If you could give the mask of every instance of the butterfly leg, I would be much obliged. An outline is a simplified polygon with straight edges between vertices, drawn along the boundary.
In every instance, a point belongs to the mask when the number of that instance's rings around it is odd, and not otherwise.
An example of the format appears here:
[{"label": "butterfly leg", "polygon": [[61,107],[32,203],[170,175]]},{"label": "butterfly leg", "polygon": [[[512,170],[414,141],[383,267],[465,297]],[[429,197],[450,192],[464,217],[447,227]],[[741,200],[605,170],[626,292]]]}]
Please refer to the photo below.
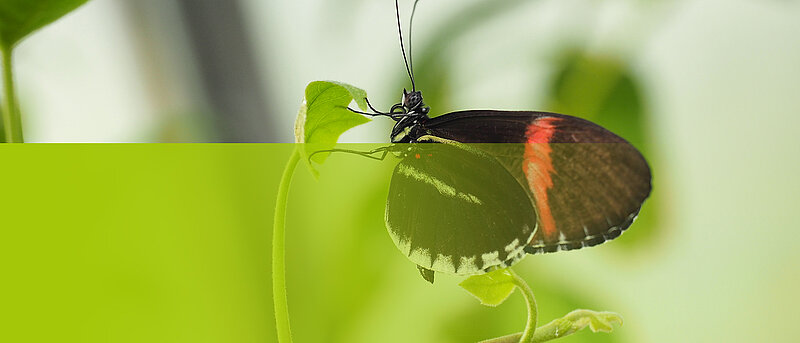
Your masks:
[{"label": "butterfly leg", "polygon": [[372,113],[356,110],[349,107],[347,107],[348,110],[354,113],[370,116],[382,116],[380,115],[387,116],[391,116],[391,114],[387,113]]},{"label": "butterfly leg", "polygon": [[357,110],[347,107],[348,110],[355,113],[371,116],[389,116],[391,117],[393,113],[391,112],[382,112],[374,108],[369,101],[368,98],[364,98],[370,110],[374,112],[371,113]]},{"label": "butterfly leg", "polygon": [[406,115],[405,107],[400,103],[393,105],[389,112],[382,112],[373,107],[369,101],[368,98],[364,98],[366,102],[372,113],[356,110],[349,107],[346,108],[352,112],[364,115],[373,116],[387,116],[395,120],[399,120],[399,119]]},{"label": "butterfly leg", "polygon": [[[315,151],[308,156],[309,162],[315,154],[322,153],[341,152],[354,154],[358,155],[372,159],[381,161],[385,159],[390,149],[389,145],[369,151],[359,151],[347,149],[332,149]],[[382,154],[379,156],[371,156],[380,152]]]}]

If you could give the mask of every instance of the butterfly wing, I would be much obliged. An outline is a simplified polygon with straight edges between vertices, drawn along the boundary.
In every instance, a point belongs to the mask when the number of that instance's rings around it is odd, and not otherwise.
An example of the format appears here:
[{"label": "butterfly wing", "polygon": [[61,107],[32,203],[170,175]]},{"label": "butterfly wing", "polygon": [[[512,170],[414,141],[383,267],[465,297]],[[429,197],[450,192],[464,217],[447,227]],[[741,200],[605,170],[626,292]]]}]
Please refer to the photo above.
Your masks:
[{"label": "butterfly wing", "polygon": [[414,262],[424,269],[461,275],[481,273],[492,268],[509,266],[524,256],[524,249],[536,230],[536,215],[527,193],[510,173],[497,160],[481,151],[454,142],[450,144],[427,143],[407,145],[409,149],[395,168],[391,181],[385,219],[387,228],[396,246]]},{"label": "butterfly wing", "polygon": [[[474,110],[455,112],[431,119],[424,124],[428,134],[464,143],[484,151],[498,160],[529,194],[537,209],[539,228],[535,235],[528,243],[527,252],[536,253],[576,249],[586,246],[593,246],[617,237],[630,226],[651,190],[651,173],[647,163],[638,150],[618,136],[596,124],[576,117],[544,112]],[[486,144],[482,143],[509,143],[505,144]]]}]

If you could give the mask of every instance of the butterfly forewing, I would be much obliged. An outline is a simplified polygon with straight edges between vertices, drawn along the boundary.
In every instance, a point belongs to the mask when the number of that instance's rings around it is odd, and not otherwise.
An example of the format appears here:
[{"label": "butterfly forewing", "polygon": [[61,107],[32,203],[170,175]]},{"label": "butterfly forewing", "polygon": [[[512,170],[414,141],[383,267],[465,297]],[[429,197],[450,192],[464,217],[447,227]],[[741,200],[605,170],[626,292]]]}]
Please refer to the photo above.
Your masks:
[{"label": "butterfly forewing", "polygon": [[401,251],[421,267],[441,272],[465,275],[478,273],[492,268],[511,265],[524,255],[524,248],[534,235],[537,223],[535,210],[527,192],[498,160],[480,151],[459,143],[447,144],[407,144],[408,150],[395,169],[391,182],[386,211],[386,225],[395,243]]},{"label": "butterfly forewing", "polygon": [[[465,143],[478,143],[469,145],[481,150],[494,157],[522,187],[535,202],[539,228],[535,235],[528,243],[527,252],[534,253],[567,250],[596,245],[620,235],[632,222],[651,189],[651,174],[647,163],[638,151],[623,139],[598,125],[576,117],[542,112],[477,110],[456,112],[431,119],[425,125],[428,134]],[[509,143],[505,144],[483,144],[479,143]]]}]

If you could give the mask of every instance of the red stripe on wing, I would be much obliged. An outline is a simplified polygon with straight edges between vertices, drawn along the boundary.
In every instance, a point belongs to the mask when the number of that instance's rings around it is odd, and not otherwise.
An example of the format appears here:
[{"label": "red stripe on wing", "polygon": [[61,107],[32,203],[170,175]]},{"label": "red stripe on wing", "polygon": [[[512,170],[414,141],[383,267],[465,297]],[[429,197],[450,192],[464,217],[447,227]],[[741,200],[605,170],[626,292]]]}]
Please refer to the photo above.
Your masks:
[{"label": "red stripe on wing", "polygon": [[525,158],[522,168],[535,199],[542,231],[547,240],[557,239],[556,237],[557,233],[554,218],[549,205],[548,198],[548,189],[553,187],[553,181],[551,175],[554,171],[552,160],[550,156],[552,149],[549,144],[556,131],[556,126],[553,124],[561,119],[553,117],[541,117],[534,120],[527,128],[526,134],[527,142],[525,149]]}]

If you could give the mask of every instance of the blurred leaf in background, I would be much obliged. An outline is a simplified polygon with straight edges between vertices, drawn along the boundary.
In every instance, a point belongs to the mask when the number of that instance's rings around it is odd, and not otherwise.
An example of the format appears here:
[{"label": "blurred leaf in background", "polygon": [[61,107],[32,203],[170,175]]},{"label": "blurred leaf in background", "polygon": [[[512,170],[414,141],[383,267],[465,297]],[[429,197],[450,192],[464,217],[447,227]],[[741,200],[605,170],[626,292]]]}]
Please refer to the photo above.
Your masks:
[{"label": "blurred leaf in background", "polygon": [[5,0],[0,3],[0,44],[4,48],[9,48],[34,31],[54,21],[87,2],[88,0]]},{"label": "blurred leaf in background", "polygon": [[21,117],[14,84],[15,78],[13,74],[14,68],[12,51],[17,43],[32,32],[54,21],[88,1],[86,0],[43,0],[37,1],[15,0],[0,1],[0,51],[2,51],[2,59],[4,96],[2,113],[4,125],[3,129],[9,129],[3,136],[3,142],[23,142],[23,131],[20,117]]}]

